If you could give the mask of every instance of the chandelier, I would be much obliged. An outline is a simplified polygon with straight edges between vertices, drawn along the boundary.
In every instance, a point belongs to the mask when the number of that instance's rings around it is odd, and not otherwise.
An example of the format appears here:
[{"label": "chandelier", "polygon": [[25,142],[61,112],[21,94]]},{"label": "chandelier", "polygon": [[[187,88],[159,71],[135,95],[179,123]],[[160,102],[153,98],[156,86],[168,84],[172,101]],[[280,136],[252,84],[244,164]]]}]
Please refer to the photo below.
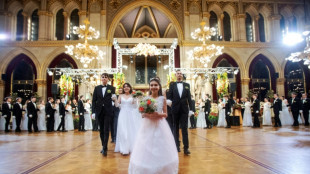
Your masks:
[{"label": "chandelier", "polygon": [[78,34],[79,38],[84,39],[84,43],[79,43],[75,46],[71,45],[67,45],[64,47],[68,50],[65,53],[75,57],[76,58],[83,64],[84,68],[87,68],[91,61],[95,59],[103,59],[105,54],[103,51],[99,50],[98,46],[96,45],[90,45],[87,40],[98,39],[100,34],[100,33],[90,26],[90,23],[87,18],[84,22],[85,24],[86,25],[81,25],[78,27],[74,26],[73,28],[73,32],[74,34]]},{"label": "chandelier", "polygon": [[215,36],[216,34],[216,29],[214,28],[207,27],[205,22],[201,22],[200,24],[201,28],[197,28],[194,32],[191,33],[192,38],[199,41],[203,42],[202,46],[196,47],[192,50],[188,52],[189,57],[193,60],[195,59],[200,61],[200,62],[204,64],[204,67],[207,67],[208,62],[210,62],[210,60],[213,56],[217,56],[222,54],[222,49],[225,47],[221,46],[217,46],[213,44],[209,45],[206,44],[206,41],[209,41],[211,38],[211,36]]},{"label": "chandelier", "polygon": [[160,51],[155,45],[153,45],[146,43],[139,43],[139,44],[132,48],[131,51],[132,53],[141,56],[139,55],[144,55],[145,57],[150,56],[158,55]]},{"label": "chandelier", "polygon": [[286,59],[290,61],[295,62],[304,61],[304,65],[308,65],[309,70],[310,68],[310,31],[306,31],[302,34],[306,37],[306,45],[307,43],[306,47],[305,47],[303,52],[299,52],[291,53],[291,55],[287,58]]}]

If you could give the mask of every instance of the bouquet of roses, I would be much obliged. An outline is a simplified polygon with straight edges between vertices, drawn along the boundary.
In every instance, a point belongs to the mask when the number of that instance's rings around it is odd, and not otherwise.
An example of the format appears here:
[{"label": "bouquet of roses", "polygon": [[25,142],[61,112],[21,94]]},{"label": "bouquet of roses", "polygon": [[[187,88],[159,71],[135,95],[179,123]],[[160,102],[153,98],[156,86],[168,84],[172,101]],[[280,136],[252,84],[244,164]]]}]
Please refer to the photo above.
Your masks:
[{"label": "bouquet of roses", "polygon": [[135,91],[132,93],[134,98],[138,98],[143,96],[143,92],[141,91]]},{"label": "bouquet of roses", "polygon": [[157,106],[156,105],[155,100],[149,97],[146,97],[144,98],[140,101],[139,110],[140,113],[153,113],[157,110]]}]

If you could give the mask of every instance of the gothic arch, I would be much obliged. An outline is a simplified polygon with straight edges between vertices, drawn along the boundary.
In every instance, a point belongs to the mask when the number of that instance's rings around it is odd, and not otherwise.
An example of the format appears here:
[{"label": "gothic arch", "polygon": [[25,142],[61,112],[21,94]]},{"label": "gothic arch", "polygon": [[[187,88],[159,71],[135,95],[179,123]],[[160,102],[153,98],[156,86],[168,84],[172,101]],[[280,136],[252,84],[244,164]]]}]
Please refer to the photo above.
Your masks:
[{"label": "gothic arch", "polygon": [[221,15],[223,12],[219,5],[218,5],[215,3],[211,5],[210,6],[208,9],[209,12],[213,11],[217,16],[218,20],[221,16]]},{"label": "gothic arch", "polygon": [[228,13],[231,19],[233,19],[233,17],[236,13],[235,9],[232,5],[228,4],[229,5],[224,6],[223,11],[224,13],[224,11]]},{"label": "gothic arch", "polygon": [[76,3],[78,2],[72,1],[71,2],[67,4],[64,8],[64,11],[67,12],[69,17],[70,17],[73,10],[78,9],[80,12],[80,6]]},{"label": "gothic arch", "polygon": [[32,13],[37,9],[39,9],[39,7],[38,3],[32,2],[34,1],[30,1],[25,5],[24,10],[24,12],[29,16],[27,17],[31,17]]},{"label": "gothic arch", "polygon": [[255,20],[255,17],[259,15],[259,14],[256,8],[252,5],[251,5],[244,11],[247,13],[251,16],[252,20]]}]

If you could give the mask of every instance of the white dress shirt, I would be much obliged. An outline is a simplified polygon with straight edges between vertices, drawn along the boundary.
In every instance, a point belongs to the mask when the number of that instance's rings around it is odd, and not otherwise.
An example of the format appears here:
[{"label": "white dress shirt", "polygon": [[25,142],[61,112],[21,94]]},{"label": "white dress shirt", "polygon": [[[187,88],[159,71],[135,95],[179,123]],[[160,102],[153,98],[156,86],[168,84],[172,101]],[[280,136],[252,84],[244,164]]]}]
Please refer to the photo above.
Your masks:
[{"label": "white dress shirt", "polygon": [[180,98],[181,98],[183,90],[183,83],[177,83],[177,86]]},{"label": "white dress shirt", "polygon": [[107,87],[102,87],[102,93],[104,97]]},{"label": "white dress shirt", "polygon": [[33,104],[36,110],[37,107],[35,103],[33,101]]}]

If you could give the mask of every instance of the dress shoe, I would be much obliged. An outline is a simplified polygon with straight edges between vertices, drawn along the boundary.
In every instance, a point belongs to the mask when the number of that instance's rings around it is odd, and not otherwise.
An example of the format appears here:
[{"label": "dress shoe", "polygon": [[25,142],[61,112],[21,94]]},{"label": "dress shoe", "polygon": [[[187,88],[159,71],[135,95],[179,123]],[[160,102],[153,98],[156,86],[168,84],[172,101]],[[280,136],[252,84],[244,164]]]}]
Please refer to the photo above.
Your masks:
[{"label": "dress shoe", "polygon": [[102,150],[101,153],[104,155],[102,156],[107,156],[107,151],[106,150]]},{"label": "dress shoe", "polygon": [[28,131],[28,133],[32,133],[32,131]]},{"label": "dress shoe", "polygon": [[276,127],[278,127],[278,125],[273,126]]},{"label": "dress shoe", "polygon": [[193,127],[188,128],[191,129],[193,129]]},{"label": "dress shoe", "polygon": [[204,129],[208,129],[210,127],[204,127]]},{"label": "dress shoe", "polygon": [[231,126],[227,126],[224,128],[231,128]]},{"label": "dress shoe", "polygon": [[186,155],[190,155],[190,151],[188,149],[184,149],[184,154]]},{"label": "dress shoe", "polygon": [[180,152],[181,152],[180,148],[177,148],[177,151]]},{"label": "dress shoe", "polygon": [[60,132],[69,132],[67,130],[63,130]]}]

